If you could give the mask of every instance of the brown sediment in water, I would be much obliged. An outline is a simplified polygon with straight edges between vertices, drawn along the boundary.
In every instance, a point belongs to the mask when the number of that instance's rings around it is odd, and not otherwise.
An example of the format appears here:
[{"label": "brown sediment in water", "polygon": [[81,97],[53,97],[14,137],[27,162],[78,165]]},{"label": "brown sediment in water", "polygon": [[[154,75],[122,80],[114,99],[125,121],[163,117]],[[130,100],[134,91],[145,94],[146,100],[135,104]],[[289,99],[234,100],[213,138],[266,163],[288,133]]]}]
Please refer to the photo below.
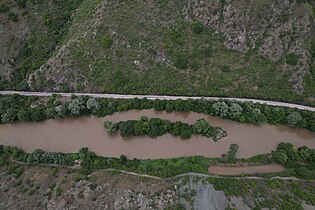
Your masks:
[{"label": "brown sediment in water", "polygon": [[226,175],[231,176],[235,175],[250,174],[269,173],[277,173],[282,172],[286,169],[282,166],[277,164],[270,164],[268,165],[248,166],[211,166],[208,168],[208,172],[211,174],[220,175]]},{"label": "brown sediment in water", "polygon": [[[83,147],[87,147],[92,151],[99,155],[111,157],[118,157],[123,154],[130,158],[147,159],[170,158],[175,157],[199,155],[207,157],[218,157],[227,152],[229,145],[235,143],[239,145],[239,151],[236,157],[243,158],[250,157],[258,154],[270,152],[275,149],[280,142],[289,142],[299,147],[305,145],[311,148],[315,148],[315,133],[304,129],[295,129],[282,126],[275,126],[265,125],[259,126],[244,124],[196,113],[173,113],[159,112],[152,110],[133,110],[116,114],[103,118],[89,117],[83,117],[72,119],[50,120],[42,122],[21,123],[0,125],[0,144],[18,146],[29,153],[38,148],[48,151],[69,152],[74,152]],[[213,126],[219,126],[228,132],[228,136],[215,142],[211,139],[200,136],[193,136],[188,140],[183,140],[177,137],[167,134],[155,139],[152,139],[146,136],[140,137],[135,137],[123,139],[120,135],[111,136],[106,133],[103,127],[103,120],[118,121],[136,119],[144,115],[151,117],[157,117],[174,121],[178,120],[193,124],[197,119],[204,118],[210,122]]]}]

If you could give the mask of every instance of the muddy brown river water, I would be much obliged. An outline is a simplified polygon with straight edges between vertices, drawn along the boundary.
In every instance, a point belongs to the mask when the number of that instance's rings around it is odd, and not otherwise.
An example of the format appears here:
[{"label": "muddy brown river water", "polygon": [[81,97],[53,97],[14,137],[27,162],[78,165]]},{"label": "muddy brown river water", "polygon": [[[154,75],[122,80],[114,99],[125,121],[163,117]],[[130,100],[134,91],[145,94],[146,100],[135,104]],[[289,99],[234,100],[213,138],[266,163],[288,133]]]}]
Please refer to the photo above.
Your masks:
[{"label": "muddy brown river water", "polygon": [[[248,157],[259,154],[269,152],[275,149],[277,144],[284,141],[299,146],[305,145],[315,149],[315,132],[311,132],[304,129],[295,129],[282,126],[273,126],[267,125],[257,126],[244,124],[196,113],[173,113],[159,112],[152,110],[134,110],[126,112],[118,113],[104,118],[88,117],[82,117],[75,119],[52,120],[36,123],[19,123],[7,125],[0,125],[0,144],[17,146],[30,153],[35,149],[40,148],[46,151],[75,152],[83,147],[87,147],[92,151],[99,155],[113,157],[118,157],[123,154],[130,158],[149,159],[168,158],[184,156],[202,155],[208,157],[218,157],[227,152],[229,145],[235,143],[240,146],[237,156],[241,158]],[[209,121],[212,125],[221,127],[228,132],[228,137],[215,142],[210,139],[199,136],[194,136],[188,140],[183,140],[168,134],[152,140],[148,137],[136,137],[125,139],[121,138],[120,135],[110,136],[104,131],[103,124],[104,120],[116,121],[136,119],[143,115],[168,119],[174,121],[178,120],[193,123],[200,118],[204,118]]]}]

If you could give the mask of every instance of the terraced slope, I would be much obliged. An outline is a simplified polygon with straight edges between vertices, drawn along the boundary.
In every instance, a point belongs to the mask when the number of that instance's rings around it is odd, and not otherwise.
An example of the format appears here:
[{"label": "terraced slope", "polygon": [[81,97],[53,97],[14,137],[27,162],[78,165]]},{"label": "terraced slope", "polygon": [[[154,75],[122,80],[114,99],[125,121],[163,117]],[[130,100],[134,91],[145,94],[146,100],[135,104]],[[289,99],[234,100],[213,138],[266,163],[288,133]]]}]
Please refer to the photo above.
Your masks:
[{"label": "terraced slope", "polygon": [[[27,0],[24,8],[17,9],[14,0],[5,0],[4,4],[9,5],[10,10],[18,14],[18,23],[7,19],[9,11],[0,13],[0,22],[4,27],[4,35],[0,35],[0,45],[11,49],[7,43],[15,43],[16,52],[0,56],[6,65],[0,64],[2,78],[1,89],[16,89],[44,91],[100,92],[114,93],[230,96],[272,99],[311,104],[315,104],[315,82],[314,59],[315,55],[314,8],[313,1],[293,0],[288,1],[254,0],[250,2],[243,0],[233,1],[225,0],[176,0],[172,1],[162,0],[123,0],[111,1],[92,0],[38,1]],[[19,28],[12,37],[19,37],[21,29],[25,34],[24,38],[1,42],[7,33],[10,25]],[[9,54],[14,59],[9,62],[5,60]]]}]

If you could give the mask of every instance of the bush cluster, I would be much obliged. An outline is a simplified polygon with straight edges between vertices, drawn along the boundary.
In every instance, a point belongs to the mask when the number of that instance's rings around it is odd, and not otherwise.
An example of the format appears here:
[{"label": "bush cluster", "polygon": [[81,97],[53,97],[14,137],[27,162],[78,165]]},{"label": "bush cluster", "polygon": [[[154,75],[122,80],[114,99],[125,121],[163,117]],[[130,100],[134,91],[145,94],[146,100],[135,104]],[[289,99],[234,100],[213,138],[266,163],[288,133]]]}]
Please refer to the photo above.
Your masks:
[{"label": "bush cluster", "polygon": [[315,172],[314,174],[315,166],[315,149],[311,149],[305,146],[303,146],[299,148],[297,148],[293,145],[289,143],[280,143],[277,147],[277,149],[273,152],[272,153],[272,160],[277,163],[285,166],[286,168],[293,169],[294,175],[306,179],[314,179],[315,177]]},{"label": "bush cluster", "polygon": [[108,121],[104,121],[104,126],[108,134],[113,135],[119,130],[122,137],[137,136],[149,135],[152,138],[156,137],[161,136],[167,133],[170,133],[175,136],[179,136],[184,139],[188,139],[191,138],[192,134],[202,135],[207,137],[212,138],[216,141],[220,138],[226,136],[226,132],[219,128],[215,128],[211,126],[209,122],[204,119],[198,119],[194,125],[190,125],[186,123],[178,121],[174,122],[157,118],[150,118],[143,116],[138,120],[134,120],[122,121],[115,123]]},{"label": "bush cluster", "polygon": [[298,148],[293,145],[289,143],[285,143],[283,142],[278,145],[275,151],[272,151],[272,153],[262,154],[255,156],[245,160],[239,160],[242,161],[255,163],[262,164],[277,163],[284,166],[288,169],[287,174],[305,179],[315,179],[315,149],[311,149],[306,146],[303,146]]}]

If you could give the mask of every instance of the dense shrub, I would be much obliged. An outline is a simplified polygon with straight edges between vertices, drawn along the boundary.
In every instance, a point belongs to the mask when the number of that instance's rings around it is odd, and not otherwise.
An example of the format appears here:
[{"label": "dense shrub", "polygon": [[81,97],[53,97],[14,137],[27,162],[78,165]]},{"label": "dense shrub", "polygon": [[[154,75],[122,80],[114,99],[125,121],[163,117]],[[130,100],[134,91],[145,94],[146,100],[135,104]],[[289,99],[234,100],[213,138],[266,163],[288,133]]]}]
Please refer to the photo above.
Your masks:
[{"label": "dense shrub", "polygon": [[305,146],[298,148],[297,148],[293,145],[289,143],[280,143],[277,147],[277,149],[273,152],[272,153],[272,158],[275,162],[285,166],[286,167],[290,169],[293,169],[294,175],[302,178],[307,179],[315,178],[315,172],[314,174],[315,166],[315,149],[311,149]]},{"label": "dense shrub", "polygon": [[104,36],[102,40],[102,43],[103,47],[108,49],[112,46],[113,42],[112,38],[108,36]]},{"label": "dense shrub", "polygon": [[144,116],[138,120],[134,120],[122,121],[117,123],[106,121],[104,122],[104,126],[108,134],[113,135],[119,130],[122,137],[137,136],[149,135],[151,138],[161,136],[167,133],[171,133],[175,136],[179,136],[184,139],[188,139],[191,138],[192,134],[196,134],[205,136],[209,138],[213,138],[215,141],[222,137],[227,135],[222,135],[223,130],[219,128],[215,127],[215,128],[210,125],[205,119],[199,119],[194,125],[190,125],[179,121],[174,122],[157,118],[148,118]]},{"label": "dense shrub", "polygon": [[177,57],[175,61],[175,64],[176,68],[181,69],[186,69],[188,68],[188,64],[189,64],[187,59],[184,57]]},{"label": "dense shrub", "polygon": [[214,111],[214,114],[220,116],[222,118],[226,117],[228,115],[229,111],[229,107],[224,101],[222,102],[218,102],[214,103],[212,107]]},{"label": "dense shrub", "polygon": [[201,34],[204,30],[204,28],[203,24],[199,22],[196,22],[192,24],[192,28],[193,32],[197,34]]},{"label": "dense shrub", "polygon": [[16,3],[19,8],[25,8],[26,6],[27,0],[15,0]]},{"label": "dense shrub", "polygon": [[9,12],[8,15],[8,20],[10,20],[14,22],[18,22],[18,15],[12,12]]},{"label": "dense shrub", "polygon": [[228,153],[224,155],[223,154],[222,160],[223,162],[230,163],[236,163],[237,159],[236,160],[236,155],[238,151],[239,147],[237,144],[231,144],[229,147]]},{"label": "dense shrub", "polygon": [[0,5],[0,13],[5,13],[9,11],[9,7],[6,5],[2,3]]},{"label": "dense shrub", "polygon": [[297,65],[298,63],[299,56],[298,55],[294,53],[291,53],[287,55],[286,58],[286,63],[290,65]]}]

